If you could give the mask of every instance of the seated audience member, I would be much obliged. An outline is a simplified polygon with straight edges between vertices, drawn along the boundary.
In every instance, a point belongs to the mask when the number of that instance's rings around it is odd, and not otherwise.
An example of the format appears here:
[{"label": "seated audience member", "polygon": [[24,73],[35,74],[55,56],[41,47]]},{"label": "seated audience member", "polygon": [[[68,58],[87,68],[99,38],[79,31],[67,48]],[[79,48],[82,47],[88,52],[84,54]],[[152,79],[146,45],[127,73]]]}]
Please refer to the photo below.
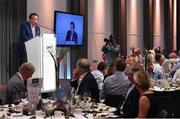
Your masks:
[{"label": "seated audience member", "polygon": [[143,57],[142,57],[140,48],[135,48],[134,50],[134,54],[136,58],[137,57],[139,65],[140,64],[144,63],[143,62]]},{"label": "seated audience member", "polygon": [[179,68],[180,70],[180,62],[174,66],[169,73],[169,74],[173,77],[175,73]]},{"label": "seated audience member", "polygon": [[151,57],[151,62],[153,63],[155,60],[155,51],[153,50],[149,50],[149,57]]},{"label": "seated audience member", "polygon": [[146,69],[151,79],[152,77],[153,79],[153,68],[154,58],[154,54],[153,56],[150,52],[147,56],[146,65]]},{"label": "seated audience member", "polygon": [[93,60],[91,64],[91,71],[92,71],[96,70],[99,62],[98,60]]},{"label": "seated audience member", "polygon": [[130,79],[131,84],[126,95],[124,102],[122,104],[117,110],[120,115],[120,117],[133,118],[137,117],[138,114],[139,100],[140,95],[137,89],[134,84],[133,77],[134,73],[139,72],[137,71],[142,71],[143,69],[143,67],[139,65],[134,65],[134,67],[133,65],[129,71],[128,76],[129,81]]},{"label": "seated audience member", "polygon": [[95,78],[98,84],[99,90],[101,90],[103,85],[104,77],[105,76],[107,75],[107,69],[108,71],[107,67],[108,69],[108,64],[104,62],[100,62],[97,67],[97,69],[91,72],[92,74]]},{"label": "seated audience member", "polygon": [[162,53],[161,48],[162,47],[160,47],[153,49],[155,52],[155,54],[161,54]]},{"label": "seated audience member", "polygon": [[32,77],[32,76],[35,71],[35,66],[34,68],[33,64],[26,62],[28,63],[23,63],[19,68],[17,73],[11,77],[12,78],[8,81],[7,88],[7,95],[8,103],[12,103],[12,99],[14,95],[21,95],[23,93],[27,92],[27,89],[24,83],[24,81],[25,81],[31,77]]},{"label": "seated audience member", "polygon": [[127,66],[126,64],[125,74],[127,75],[131,66],[138,64],[138,58],[134,56],[128,56],[127,61],[126,59]]},{"label": "seated audience member", "polygon": [[180,69],[178,69],[174,75],[173,80],[172,78],[173,81],[178,83],[179,85],[180,83]]},{"label": "seated audience member", "polygon": [[169,59],[176,59],[177,57],[177,55],[174,51],[172,52],[168,55]]},{"label": "seated audience member", "polygon": [[165,73],[164,75],[164,70],[162,66],[161,66],[164,60],[163,56],[161,55],[163,54],[156,54],[155,57],[155,63],[153,65],[153,79],[162,79],[166,77],[164,77]]},{"label": "seated audience member", "polygon": [[73,87],[77,87],[76,91],[77,93],[75,94],[82,96],[87,92],[91,94],[91,98],[96,100],[96,102],[99,102],[99,92],[98,85],[95,78],[94,77],[91,73],[90,66],[90,65],[89,61],[85,58],[82,58],[78,60],[77,65],[76,71],[80,73],[79,79],[78,79],[71,81],[71,86]]},{"label": "seated audience member", "polygon": [[139,99],[139,109],[138,116],[136,117],[141,118],[150,118],[157,117],[159,112],[158,111],[158,103],[156,101],[157,98],[155,94],[149,89],[150,87],[150,80],[148,74],[144,71],[140,71],[136,73],[135,73],[133,77],[134,77],[133,80],[134,78],[134,83],[139,92],[141,97]]},{"label": "seated audience member", "polygon": [[[102,89],[100,94],[100,98],[103,99],[105,99],[105,103],[110,106],[114,106],[115,107],[119,106],[122,102],[127,92],[130,85],[130,81],[129,81],[127,76],[124,73],[125,67],[126,69],[126,64],[124,60],[122,59],[117,59],[115,63],[115,73],[112,75],[106,78]],[[118,102],[114,102],[108,97],[123,97],[121,98],[122,100],[117,103]]]},{"label": "seated audience member", "polygon": [[180,59],[178,59],[176,54],[174,52],[169,54],[169,59],[164,59],[163,64],[162,62],[162,66],[163,68],[165,73],[169,73],[169,72],[173,66],[174,65],[176,65],[176,63],[180,62]]},{"label": "seated audience member", "polygon": [[79,61],[81,60],[78,60],[76,64],[76,68],[73,70],[73,74],[71,83],[71,87],[72,87],[76,90],[78,86],[78,83],[77,83],[80,77],[84,72],[81,70],[80,69],[78,65],[79,65]]}]

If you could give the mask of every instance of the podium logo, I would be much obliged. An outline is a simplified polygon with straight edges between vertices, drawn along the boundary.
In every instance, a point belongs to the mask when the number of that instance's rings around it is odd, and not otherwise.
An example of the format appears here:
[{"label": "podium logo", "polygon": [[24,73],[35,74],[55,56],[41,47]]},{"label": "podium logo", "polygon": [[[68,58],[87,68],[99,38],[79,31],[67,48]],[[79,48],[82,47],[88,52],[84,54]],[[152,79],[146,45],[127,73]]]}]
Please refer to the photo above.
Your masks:
[{"label": "podium logo", "polygon": [[52,49],[53,48],[52,44],[51,46],[47,46],[46,49]]}]

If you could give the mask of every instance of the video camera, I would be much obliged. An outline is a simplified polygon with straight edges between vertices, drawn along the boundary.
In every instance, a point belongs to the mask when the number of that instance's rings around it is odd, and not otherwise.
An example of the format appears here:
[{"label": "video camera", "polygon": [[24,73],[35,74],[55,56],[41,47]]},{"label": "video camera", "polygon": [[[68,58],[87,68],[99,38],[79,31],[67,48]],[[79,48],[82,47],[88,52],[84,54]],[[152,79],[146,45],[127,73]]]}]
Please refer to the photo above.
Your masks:
[{"label": "video camera", "polygon": [[114,38],[115,39],[115,37],[113,37],[112,33],[109,37],[109,40],[108,38],[104,38],[104,42],[109,43],[107,42],[111,42]]},{"label": "video camera", "polygon": [[110,42],[110,39],[104,38],[104,42]]}]

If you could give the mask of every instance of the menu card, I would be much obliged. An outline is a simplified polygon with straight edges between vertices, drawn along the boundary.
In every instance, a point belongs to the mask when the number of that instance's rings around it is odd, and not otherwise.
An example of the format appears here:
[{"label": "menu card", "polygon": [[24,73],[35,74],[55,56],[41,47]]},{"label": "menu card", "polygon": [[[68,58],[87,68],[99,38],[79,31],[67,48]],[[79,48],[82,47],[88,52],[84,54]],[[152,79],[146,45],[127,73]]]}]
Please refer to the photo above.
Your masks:
[{"label": "menu card", "polygon": [[29,112],[33,114],[35,112],[37,104],[38,104],[39,100],[39,94],[41,93],[42,83],[42,78],[35,78],[33,79],[28,79],[27,85],[28,93],[28,108]]}]

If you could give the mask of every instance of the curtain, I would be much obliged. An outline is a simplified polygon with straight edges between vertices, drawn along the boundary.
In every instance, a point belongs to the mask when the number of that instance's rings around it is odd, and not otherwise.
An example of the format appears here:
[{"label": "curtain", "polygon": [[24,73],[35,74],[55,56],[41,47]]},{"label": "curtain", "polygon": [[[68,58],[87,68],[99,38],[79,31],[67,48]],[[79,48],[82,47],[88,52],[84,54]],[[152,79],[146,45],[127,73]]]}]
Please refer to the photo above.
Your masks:
[{"label": "curtain", "polygon": [[177,0],[177,7],[176,5],[177,9],[177,34],[176,32],[177,36],[177,51],[180,50],[180,0]]},{"label": "curtain", "polygon": [[154,27],[153,29],[154,20],[153,22],[154,18],[154,0],[143,0],[143,44],[146,49],[152,49],[153,47],[153,43],[154,45],[153,40],[153,31]]},{"label": "curtain", "polygon": [[22,23],[26,21],[26,12],[27,0],[0,0],[0,84],[6,84],[10,78],[17,70],[19,66],[19,62],[16,48],[16,44],[18,39],[19,29],[20,23]]},{"label": "curtain", "polygon": [[88,26],[87,22],[88,24],[87,18],[88,20],[88,1],[86,0],[68,0],[68,10],[69,12],[79,14],[84,15],[84,37],[83,46],[75,46],[70,48],[71,68],[71,74],[72,72],[76,66],[76,63],[78,59],[83,57],[86,58],[87,58],[88,54],[87,53],[88,43],[87,45],[88,40],[87,42],[88,39],[87,34],[87,24]]},{"label": "curtain", "polygon": [[113,0],[113,34],[118,37],[118,44],[120,44],[121,53],[125,58],[127,55],[127,18],[126,20],[127,15],[126,2],[128,1],[124,0]]},{"label": "curtain", "polygon": [[174,8],[173,4],[174,6],[173,0],[164,0],[164,39],[166,55],[167,55],[172,52],[173,48],[173,6]]}]

